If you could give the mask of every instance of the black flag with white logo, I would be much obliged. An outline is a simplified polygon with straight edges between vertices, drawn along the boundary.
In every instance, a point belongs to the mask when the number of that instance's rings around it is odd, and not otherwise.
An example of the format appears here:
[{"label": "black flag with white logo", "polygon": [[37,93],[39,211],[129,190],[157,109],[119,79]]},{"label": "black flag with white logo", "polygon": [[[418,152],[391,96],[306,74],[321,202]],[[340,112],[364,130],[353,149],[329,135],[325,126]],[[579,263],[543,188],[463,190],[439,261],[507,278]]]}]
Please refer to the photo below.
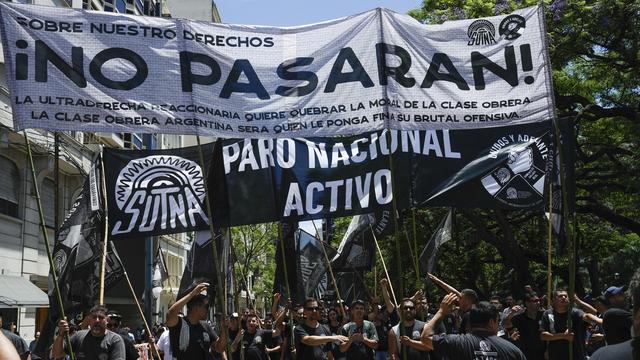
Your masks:
[{"label": "black flag with white logo", "polygon": [[[53,249],[53,260],[65,313],[68,318],[72,318],[80,312],[93,306],[98,297],[100,277],[102,247],[104,228],[102,209],[102,199],[100,163],[100,159],[97,159],[84,182],[83,188],[60,227]],[[53,333],[57,322],[60,318],[59,306],[54,292],[53,277],[49,274],[49,315],[44,325],[40,339],[34,352],[38,354],[44,354],[53,340]],[[109,242],[105,272],[105,288],[111,287],[120,279],[125,271],[112,243]]]},{"label": "black flag with white logo", "polygon": [[331,259],[331,266],[334,271],[348,272],[355,271],[370,270],[375,262],[376,253],[375,240],[379,240],[393,230],[392,219],[390,210],[383,210],[381,213],[360,215],[354,216],[337,250],[337,254]]},{"label": "black flag with white logo", "polygon": [[[109,211],[110,233],[112,237],[140,237],[184,232],[208,228],[208,218],[205,205],[205,177],[200,165],[197,146],[179,149],[134,151],[128,150],[105,149],[104,155]],[[212,154],[213,144],[202,145],[203,154]],[[209,161],[204,166],[209,169]],[[204,159],[211,159],[209,155]]]},{"label": "black flag with white logo", "polygon": [[298,279],[297,283],[299,298],[308,298],[312,297],[318,299],[322,298],[327,289],[328,281],[328,268],[324,253],[328,249],[322,250],[323,243],[314,236],[299,228],[299,233],[297,237],[297,247],[299,255],[298,260]]}]

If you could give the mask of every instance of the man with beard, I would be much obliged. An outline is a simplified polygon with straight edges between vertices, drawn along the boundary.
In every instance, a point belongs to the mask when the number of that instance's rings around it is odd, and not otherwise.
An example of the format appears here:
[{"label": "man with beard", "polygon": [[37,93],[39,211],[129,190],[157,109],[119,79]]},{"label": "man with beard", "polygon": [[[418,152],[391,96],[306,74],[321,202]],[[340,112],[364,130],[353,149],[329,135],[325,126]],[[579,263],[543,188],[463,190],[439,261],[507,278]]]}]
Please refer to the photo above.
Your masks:
[{"label": "man with beard", "polygon": [[327,360],[327,353],[330,349],[331,343],[336,342],[340,345],[345,343],[350,339],[341,335],[332,335],[328,327],[319,323],[320,317],[320,308],[316,299],[310,298],[304,302],[303,310],[304,312],[304,320],[300,324],[296,326],[294,330],[296,353],[297,359],[306,360]]},{"label": "man with beard", "polygon": [[437,358],[442,360],[455,359],[488,359],[511,360],[526,360],[524,354],[512,343],[497,336],[500,318],[499,310],[489,303],[484,301],[474,304],[469,313],[469,332],[465,334],[447,335],[431,335],[433,326],[447,314],[451,312],[458,296],[451,292],[444,297],[436,314],[427,324],[422,332],[421,343],[434,353]]},{"label": "man with beard", "polygon": [[416,308],[414,302],[410,299],[404,299],[400,307],[402,323],[393,326],[388,335],[389,352],[391,360],[398,360],[405,359],[403,354],[406,353],[406,360],[416,360],[429,359],[428,347],[421,343],[420,338],[422,332],[426,324],[423,321],[415,320],[416,312]]},{"label": "man with beard", "polygon": [[504,328],[508,331],[513,329],[516,341],[516,345],[522,350],[528,360],[544,360],[544,354],[546,349],[546,345],[540,338],[539,323],[542,317],[543,311],[540,310],[540,300],[535,292],[525,293],[524,299],[525,305],[525,311],[523,312],[518,309],[514,309],[504,320]]},{"label": "man with beard", "polygon": [[[545,311],[540,322],[541,340],[547,341],[548,355],[549,360],[566,360],[569,356],[569,343],[573,343],[573,356],[574,360],[581,360],[585,359],[585,348],[586,322],[592,321],[598,323],[603,321],[593,314],[586,313],[577,308],[569,309],[569,298],[566,290],[558,290],[554,292],[552,308]],[[572,328],[570,331],[567,326],[569,314],[572,316]]]},{"label": "man with beard", "polygon": [[[125,349],[123,339],[117,334],[107,330],[107,310],[104,306],[97,305],[90,310],[88,315],[89,329],[76,332],[70,339],[72,349],[76,360],[125,360]],[[52,346],[52,357],[55,359],[61,359],[65,357],[65,350],[64,334],[69,331],[69,324],[64,320],[58,321],[58,335],[55,339]]]},{"label": "man with beard", "polygon": [[275,320],[278,325],[276,330],[266,329],[258,329],[259,320],[255,313],[246,315],[245,321],[247,329],[243,333],[241,344],[242,347],[239,352],[245,355],[243,360],[268,360],[269,358],[266,350],[266,346],[274,338],[279,336],[283,327],[282,317],[284,316],[284,312],[282,312],[282,316]]},{"label": "man with beard", "polygon": [[340,351],[346,354],[347,359],[360,360],[374,360],[374,351],[378,346],[378,339],[376,329],[374,324],[368,320],[364,320],[365,304],[363,300],[355,300],[351,306],[351,321],[343,326],[341,331],[343,335],[347,336],[349,340],[340,346]]},{"label": "man with beard", "polygon": [[612,345],[624,342],[631,338],[631,334],[630,330],[633,324],[633,318],[631,312],[627,310],[627,303],[625,293],[626,287],[618,287],[612,286],[607,289],[604,294],[610,305],[610,308],[606,311],[602,317],[604,333],[607,345]]}]

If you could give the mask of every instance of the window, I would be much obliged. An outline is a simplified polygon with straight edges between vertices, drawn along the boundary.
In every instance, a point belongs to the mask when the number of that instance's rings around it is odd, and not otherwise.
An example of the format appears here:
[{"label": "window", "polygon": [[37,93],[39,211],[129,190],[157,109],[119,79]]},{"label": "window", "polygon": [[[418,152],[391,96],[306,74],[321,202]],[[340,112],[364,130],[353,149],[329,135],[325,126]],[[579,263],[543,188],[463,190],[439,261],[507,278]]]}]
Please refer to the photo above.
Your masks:
[{"label": "window", "polygon": [[0,157],[0,177],[0,213],[13,217],[18,218],[18,206],[20,177],[19,172],[15,164],[7,158]]}]

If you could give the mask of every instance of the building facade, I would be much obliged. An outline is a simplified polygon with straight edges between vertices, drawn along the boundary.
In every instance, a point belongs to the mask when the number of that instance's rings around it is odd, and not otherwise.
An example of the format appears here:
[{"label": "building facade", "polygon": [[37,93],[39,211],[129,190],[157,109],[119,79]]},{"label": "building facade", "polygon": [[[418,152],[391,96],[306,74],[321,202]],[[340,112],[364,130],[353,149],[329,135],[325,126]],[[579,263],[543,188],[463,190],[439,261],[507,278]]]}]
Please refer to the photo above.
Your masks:
[{"label": "building facade", "polygon": [[[13,131],[10,95],[5,77],[4,60],[0,52],[0,308],[5,328],[13,321],[17,324],[19,332],[24,339],[31,340],[44,322],[48,312],[48,302],[47,298],[49,266],[38,208],[37,199],[23,132],[18,133]],[[57,203],[58,226],[81,190],[85,176],[101,147],[140,149],[176,148],[184,146],[187,141],[180,135],[65,132],[60,134],[58,202],[56,200],[54,163],[54,134],[43,130],[31,129],[26,131],[32,144],[36,181],[42,203],[46,230],[49,241],[53,247]],[[190,240],[186,233],[156,237],[152,243],[163,248],[170,277],[155,304],[153,322],[162,322],[167,309],[175,300]],[[29,0],[19,2],[37,5],[81,8],[89,10],[114,12],[144,16],[171,16],[167,0]],[[122,312],[125,318],[133,327],[142,323],[131,293],[121,291],[114,294],[106,293],[105,304]],[[205,4],[204,8],[209,20],[220,21],[215,5],[212,1],[196,0]],[[143,264],[144,254],[134,254]],[[140,278],[132,279],[132,283],[141,284]],[[141,291],[136,296],[142,301]]]}]

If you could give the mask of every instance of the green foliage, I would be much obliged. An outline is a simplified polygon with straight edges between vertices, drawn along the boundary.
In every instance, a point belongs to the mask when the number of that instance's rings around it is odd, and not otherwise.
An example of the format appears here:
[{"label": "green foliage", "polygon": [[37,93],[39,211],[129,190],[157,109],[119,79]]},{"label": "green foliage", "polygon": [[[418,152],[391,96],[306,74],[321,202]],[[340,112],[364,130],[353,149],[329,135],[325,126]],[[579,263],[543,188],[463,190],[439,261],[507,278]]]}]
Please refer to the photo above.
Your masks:
[{"label": "green foliage", "polygon": [[[638,148],[640,137],[640,71],[640,3],[636,1],[579,1],[555,0],[545,2],[545,12],[558,116],[564,121],[571,121],[575,125],[577,147],[576,162],[576,198],[575,233],[578,243],[579,293],[585,289],[597,291],[614,282],[613,273],[621,273],[618,281],[626,282],[640,265],[639,247],[640,221],[640,162]],[[543,292],[546,288],[548,223],[540,212],[507,212],[467,210],[458,214],[454,240],[442,247],[435,271],[439,277],[459,288],[472,287],[485,296],[506,291],[518,293],[526,283]],[[408,13],[424,24],[436,24],[452,20],[484,17],[508,13],[517,8],[537,5],[538,1],[425,0],[420,7]],[[408,291],[425,286],[423,282],[417,281],[409,258],[410,250],[407,241],[401,241],[403,259],[395,259],[391,238],[382,245],[391,272],[397,260],[401,262]],[[423,248],[443,214],[442,209],[422,209],[417,212],[417,232],[418,252]],[[553,273],[567,282],[568,255],[566,249],[555,238],[552,249]],[[402,223],[406,226],[412,223],[411,216],[403,214]],[[428,286],[427,293],[439,297],[439,291]]]}]

